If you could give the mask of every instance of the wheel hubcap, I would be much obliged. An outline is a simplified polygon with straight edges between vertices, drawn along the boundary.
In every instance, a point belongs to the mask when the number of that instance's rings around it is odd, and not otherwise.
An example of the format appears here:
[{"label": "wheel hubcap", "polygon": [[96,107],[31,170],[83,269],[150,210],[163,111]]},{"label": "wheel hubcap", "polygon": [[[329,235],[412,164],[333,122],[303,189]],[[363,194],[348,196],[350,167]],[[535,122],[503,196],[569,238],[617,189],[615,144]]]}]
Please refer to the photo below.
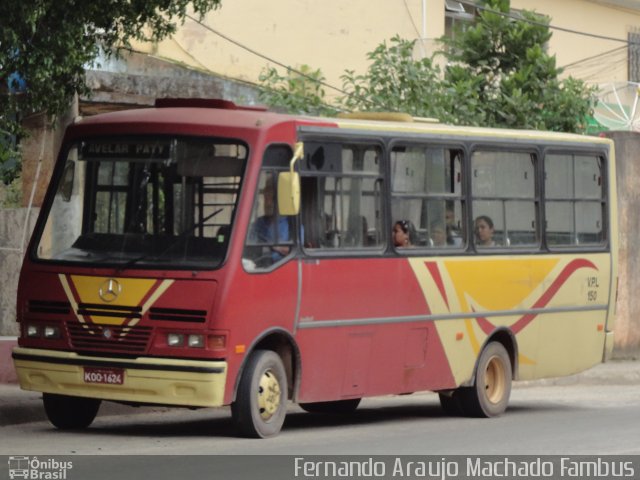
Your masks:
[{"label": "wheel hubcap", "polygon": [[505,376],[505,368],[499,357],[492,357],[487,366],[485,374],[485,390],[487,399],[492,403],[495,404],[499,403],[504,397],[506,387]]},{"label": "wheel hubcap", "polygon": [[258,390],[258,406],[260,414],[263,420],[268,421],[277,411],[280,405],[281,390],[279,382],[273,371],[269,369],[263,373],[260,379]]}]

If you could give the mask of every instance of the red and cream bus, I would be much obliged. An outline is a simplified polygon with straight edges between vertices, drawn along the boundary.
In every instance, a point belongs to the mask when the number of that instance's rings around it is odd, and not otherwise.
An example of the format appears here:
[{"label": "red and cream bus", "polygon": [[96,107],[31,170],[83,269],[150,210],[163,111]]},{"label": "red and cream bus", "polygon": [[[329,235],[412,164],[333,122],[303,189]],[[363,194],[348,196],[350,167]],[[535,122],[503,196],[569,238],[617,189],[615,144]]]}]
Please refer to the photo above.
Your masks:
[{"label": "red and cream bus", "polygon": [[42,392],[47,417],[59,429],[90,426],[102,401],[194,407],[229,406],[241,434],[262,437],[277,435],[283,424],[289,399],[310,412],[348,412],[356,409],[362,397],[436,391],[447,413],[491,417],[505,412],[513,380],[573,374],[606,360],[612,351],[617,255],[616,195],[613,145],[608,139],[556,133],[453,127],[400,115],[364,115],[351,118],[315,118],[277,114],[224,101],[164,99],[151,108],[110,113],[83,119],[68,128],[53,177],[21,271],[17,310],[22,332],[13,356],[21,388]]}]

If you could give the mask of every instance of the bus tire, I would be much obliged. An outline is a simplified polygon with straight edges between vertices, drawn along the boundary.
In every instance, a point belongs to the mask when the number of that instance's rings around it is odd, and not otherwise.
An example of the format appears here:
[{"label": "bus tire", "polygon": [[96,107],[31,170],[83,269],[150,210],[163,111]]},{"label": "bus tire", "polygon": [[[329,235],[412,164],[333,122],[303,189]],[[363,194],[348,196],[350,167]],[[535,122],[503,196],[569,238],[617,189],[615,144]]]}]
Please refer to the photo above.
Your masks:
[{"label": "bus tire", "polygon": [[102,400],[45,393],[43,395],[43,404],[48,420],[56,427],[63,430],[72,429],[82,429],[88,427],[94,420],[98,412]]},{"label": "bus tire", "polygon": [[300,407],[307,412],[312,413],[341,414],[348,414],[354,412],[360,404],[361,398],[356,398],[354,399],[346,399],[342,400],[321,402],[303,403],[298,404]]},{"label": "bus tire", "polygon": [[257,350],[251,354],[240,380],[235,402],[231,405],[232,417],[240,433],[244,436],[256,438],[265,438],[277,435],[281,429],[286,415],[287,401],[287,379],[285,369],[281,359],[275,352],[268,350]]},{"label": "bus tire", "polygon": [[483,350],[479,358],[475,378],[475,386],[459,389],[461,404],[466,415],[477,417],[492,417],[503,414],[507,407],[511,390],[512,370],[510,358],[504,346],[498,342],[490,342]]}]

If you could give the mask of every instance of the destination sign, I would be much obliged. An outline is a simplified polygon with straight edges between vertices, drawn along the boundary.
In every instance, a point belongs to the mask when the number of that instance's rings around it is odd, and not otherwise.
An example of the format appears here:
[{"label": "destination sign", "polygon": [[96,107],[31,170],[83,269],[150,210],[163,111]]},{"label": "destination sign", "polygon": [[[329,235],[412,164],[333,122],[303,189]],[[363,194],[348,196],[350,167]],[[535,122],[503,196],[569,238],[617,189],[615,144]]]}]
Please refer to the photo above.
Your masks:
[{"label": "destination sign", "polygon": [[166,142],[84,142],[81,148],[82,156],[86,159],[166,159],[170,158],[170,144]]}]

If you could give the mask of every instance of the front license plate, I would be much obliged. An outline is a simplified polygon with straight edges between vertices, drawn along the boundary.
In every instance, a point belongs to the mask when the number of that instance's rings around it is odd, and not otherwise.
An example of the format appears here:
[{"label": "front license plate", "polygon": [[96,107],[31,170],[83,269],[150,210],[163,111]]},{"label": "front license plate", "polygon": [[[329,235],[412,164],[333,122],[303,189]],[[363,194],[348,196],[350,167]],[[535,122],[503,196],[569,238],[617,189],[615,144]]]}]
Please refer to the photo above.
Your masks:
[{"label": "front license plate", "polygon": [[101,384],[116,385],[122,385],[124,381],[124,370],[117,368],[100,368],[84,367],[84,382],[87,383]]}]

